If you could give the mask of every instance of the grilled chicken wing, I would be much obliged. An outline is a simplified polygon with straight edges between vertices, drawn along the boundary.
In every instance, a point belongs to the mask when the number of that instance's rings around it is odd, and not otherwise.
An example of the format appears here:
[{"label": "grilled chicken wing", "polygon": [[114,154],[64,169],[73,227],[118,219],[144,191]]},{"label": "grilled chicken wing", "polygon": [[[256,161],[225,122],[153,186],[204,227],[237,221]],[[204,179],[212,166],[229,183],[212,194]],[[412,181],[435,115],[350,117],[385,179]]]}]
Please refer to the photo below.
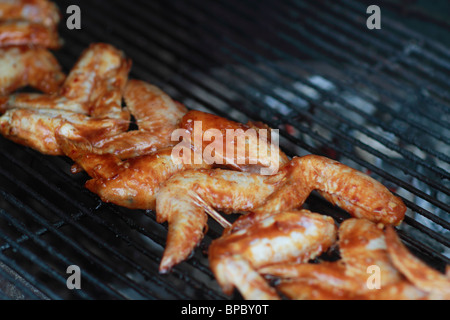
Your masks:
[{"label": "grilled chicken wing", "polygon": [[333,218],[310,212],[306,210],[275,214],[246,227],[233,232],[226,233],[218,239],[213,241],[209,249],[209,259],[211,268],[215,276],[225,293],[230,294],[234,286],[238,289],[245,299],[278,299],[276,292],[258,272],[258,268],[285,261],[292,261],[305,262],[316,257],[328,249],[336,240],[336,227]]},{"label": "grilled chicken wing", "polygon": [[0,133],[7,138],[18,143],[28,146],[45,154],[52,155],[63,155],[60,147],[55,138],[55,133],[56,129],[66,122],[70,122],[85,136],[94,139],[98,137],[103,137],[116,134],[123,131],[124,127],[129,124],[119,119],[97,119],[78,113],[63,110],[45,109],[17,109],[9,109],[4,115],[0,117]]},{"label": "grilled chicken wing", "polygon": [[14,108],[47,108],[60,109],[84,114],[100,118],[105,117],[129,120],[129,114],[127,110],[122,109],[122,98],[128,75],[131,65],[131,61],[125,57],[123,52],[108,44],[102,43],[94,43],[84,50],[57,93],[50,95],[23,93],[12,95],[10,96],[4,106],[5,109]]},{"label": "grilled chicken wing", "polygon": [[203,232],[207,222],[207,212],[211,214],[216,209],[226,213],[250,211],[259,205],[275,190],[278,180],[257,174],[226,170],[216,169],[214,170],[190,170],[181,172],[173,176],[162,186],[157,195],[156,204],[157,221],[161,223],[167,221],[169,225],[168,236],[164,253],[160,266],[160,272],[167,272],[176,264],[186,259],[203,237]]},{"label": "grilled chicken wing", "polygon": [[72,142],[78,139],[85,139],[84,136],[77,136],[78,130],[74,130],[71,124],[66,123],[56,130],[56,135],[58,142],[64,153],[69,157],[87,173],[93,179],[86,181],[86,186],[89,190],[98,195],[105,202],[109,202],[132,209],[155,209],[155,196],[160,184],[169,178],[174,173],[192,168],[203,168],[208,166],[204,164],[175,164],[171,157],[172,149],[170,148],[160,150],[155,153],[132,158],[123,161],[118,156],[111,154],[104,154],[86,153],[85,150],[81,150]]},{"label": "grilled chicken wing", "polygon": [[285,278],[293,278],[298,281],[300,280],[320,286],[322,284],[334,287],[331,291],[348,292],[354,294],[360,294],[367,291],[367,280],[370,275],[370,267],[375,266],[379,268],[380,286],[383,287],[398,282],[401,278],[400,274],[392,264],[386,250],[386,244],[383,230],[377,227],[376,223],[363,219],[351,218],[344,221],[341,225],[338,232],[341,260],[334,262],[324,262],[320,264],[282,264],[270,266],[259,271],[264,274],[269,274]]},{"label": "grilled chicken wing", "polygon": [[277,289],[281,292],[288,298],[298,300],[421,300],[427,297],[426,293],[422,291],[407,281],[401,281],[394,284],[388,285],[379,290],[372,290],[362,295],[350,290],[345,290],[337,286],[331,286],[321,285],[314,282],[292,279],[294,280],[286,280],[277,285]]},{"label": "grilled chicken wing", "polygon": [[23,93],[10,96],[4,106],[8,111],[0,118],[1,132],[5,137],[29,146],[45,154],[58,155],[63,155],[56,141],[54,134],[55,130],[64,122],[72,123],[74,128],[79,130],[78,133],[94,143],[127,130],[129,126],[129,112],[122,108],[122,96],[131,64],[124,56],[122,52],[107,44],[98,43],[92,45],[84,51],[78,62],[69,74],[58,93],[49,95]]},{"label": "grilled chicken wing", "polygon": [[[270,128],[262,124],[255,123],[243,124],[236,122],[211,114],[199,111],[193,110],[187,113],[183,118],[179,127],[186,129],[189,134],[194,150],[203,154],[204,160],[208,163],[212,163],[225,165],[240,171],[254,172],[267,175],[276,173],[280,167],[287,163],[290,159],[278,148],[278,144],[272,142],[272,136]],[[211,146],[219,141],[222,147],[213,149]],[[217,142],[213,139],[221,139]]]},{"label": "grilled chicken wing", "polygon": [[[267,176],[246,172],[237,172],[217,169],[188,171],[179,173],[170,178],[159,191],[156,202],[157,217],[160,222],[169,221],[169,233],[165,251],[160,267],[160,272],[166,272],[177,263],[185,259],[202,238],[202,231],[206,225],[206,212],[215,218],[220,215],[215,213],[215,209],[224,213],[253,212],[235,223],[234,227],[245,227],[276,213],[299,208],[304,202],[312,190],[317,189],[324,192],[333,192],[336,197],[329,197],[334,203],[341,205],[353,215],[358,216],[363,208],[367,217],[377,222],[391,223],[397,221],[390,216],[397,213],[397,207],[404,204],[392,195],[386,188],[374,180],[348,167],[326,158],[315,156],[306,156],[302,158],[295,158],[275,175]],[[394,212],[391,202],[395,202]]]},{"label": "grilled chicken wing", "polygon": [[55,93],[60,87],[65,77],[58,62],[49,50],[41,48],[10,47],[12,48],[4,48],[0,49],[0,95],[6,95],[20,88],[28,85],[46,93]]},{"label": "grilled chicken wing", "polygon": [[428,293],[429,293],[431,299],[441,299],[450,300],[450,278],[429,267],[409,252],[408,250],[399,238],[394,228],[388,227],[386,230],[386,240],[388,252],[393,263],[404,276],[419,289]]},{"label": "grilled chicken wing", "polygon": [[[341,259],[334,262],[322,262],[318,264],[309,264],[289,263],[272,265],[258,270],[261,274],[276,276],[283,279],[277,287],[284,295],[292,299],[320,299],[397,300],[428,299],[449,299],[450,282],[447,277],[428,267],[409,253],[399,239],[393,227],[389,226],[384,231],[375,224],[365,219],[348,219],[342,223],[339,229],[339,244]],[[369,269],[376,266],[378,274],[379,287],[369,287],[370,277],[374,269]]]},{"label": "grilled chicken wing", "polygon": [[60,20],[60,13],[57,7],[53,2],[46,0],[0,0],[0,20],[24,20],[43,25],[50,28],[56,27]]},{"label": "grilled chicken wing", "polygon": [[160,89],[152,85],[142,81],[136,80],[129,80],[126,86],[124,94],[124,99],[127,107],[136,120],[139,129],[126,132],[97,141],[94,143],[87,139],[72,141],[76,146],[79,151],[83,150],[87,153],[106,154],[113,154],[123,159],[134,157],[154,152],[160,149],[172,146],[177,143],[171,140],[171,134],[178,126],[179,121],[187,111],[184,106],[174,101]]},{"label": "grilled chicken wing", "polygon": [[1,108],[4,111],[11,109],[17,108],[40,109],[49,109],[60,110],[78,113],[85,115],[87,115],[87,108],[86,103],[81,102],[78,100],[73,99],[69,99],[56,93],[51,95],[38,93],[18,93],[7,96],[2,99],[2,103]]},{"label": "grilled chicken wing", "polygon": [[312,191],[316,190],[330,202],[343,208],[353,216],[364,218],[379,223],[398,225],[403,219],[406,211],[406,207],[400,198],[396,197],[382,184],[370,177],[356,170],[338,162],[324,157],[312,155],[301,157],[296,157],[292,160],[282,169],[285,173],[286,183],[268,198],[265,204],[254,211],[260,214],[283,211],[301,206]]},{"label": "grilled chicken wing", "polygon": [[368,267],[373,266],[378,267],[380,272],[380,287],[400,281],[400,274],[393,265],[386,249],[386,243],[383,230],[377,227],[376,224],[365,219],[348,219],[342,223],[339,229],[339,244],[340,254],[346,266],[346,274],[355,279],[360,279],[361,282],[365,282],[368,277]]}]

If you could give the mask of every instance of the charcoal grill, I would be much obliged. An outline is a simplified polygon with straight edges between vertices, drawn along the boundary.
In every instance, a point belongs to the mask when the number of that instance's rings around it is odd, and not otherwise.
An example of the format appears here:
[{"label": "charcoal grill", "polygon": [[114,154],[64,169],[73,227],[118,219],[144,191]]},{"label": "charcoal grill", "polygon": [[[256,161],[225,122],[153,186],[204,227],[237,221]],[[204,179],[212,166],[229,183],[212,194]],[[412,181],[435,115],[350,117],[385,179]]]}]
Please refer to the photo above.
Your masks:
[{"label": "charcoal grill", "polygon": [[[379,2],[382,16],[380,31],[366,29],[368,2],[352,0],[324,1],[277,0],[229,1],[174,0],[164,1],[76,1],[81,9],[81,30],[68,30],[65,24],[65,10],[73,1],[56,1],[64,15],[59,31],[66,44],[55,55],[68,72],[82,51],[92,42],[107,42],[123,50],[134,61],[130,76],[153,83],[190,108],[211,112],[237,121],[258,120],[280,130],[280,144],[289,156],[313,153],[331,157],[369,174],[386,185],[406,202],[408,210],[404,223],[398,228],[401,238],[413,253],[441,272],[450,261],[449,239],[450,98],[450,44],[448,24],[433,13],[417,10],[418,3],[408,2],[406,6],[414,6],[410,16],[400,1]],[[0,138],[0,298],[9,299],[240,299],[238,292],[230,297],[223,294],[209,269],[206,254],[208,244],[221,233],[221,227],[211,220],[205,239],[189,260],[178,265],[170,274],[161,275],[157,272],[167,233],[167,224],[156,224],[154,211],[130,210],[102,202],[85,188],[86,174],[70,174],[71,161],[67,158],[47,156]],[[347,213],[329,204],[316,194],[312,194],[305,205],[312,210],[333,216],[338,223],[348,217]],[[69,290],[66,285],[68,265],[78,265],[81,270],[81,289]]]}]

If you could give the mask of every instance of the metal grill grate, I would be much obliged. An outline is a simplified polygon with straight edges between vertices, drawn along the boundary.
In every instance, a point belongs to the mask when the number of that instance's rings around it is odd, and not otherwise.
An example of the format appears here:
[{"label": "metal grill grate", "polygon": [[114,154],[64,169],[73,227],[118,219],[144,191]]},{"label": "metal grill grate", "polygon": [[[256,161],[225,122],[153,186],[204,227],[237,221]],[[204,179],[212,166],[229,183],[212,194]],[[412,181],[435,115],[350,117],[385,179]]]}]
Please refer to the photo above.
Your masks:
[{"label": "metal grill grate", "polygon": [[[62,22],[60,30],[66,45],[55,54],[68,72],[82,51],[92,42],[108,42],[123,50],[133,61],[131,76],[156,84],[189,107],[215,113],[239,121],[258,120],[280,130],[282,147],[288,155],[321,154],[333,158],[372,175],[393,190],[408,206],[408,215],[399,230],[401,237],[414,253],[441,271],[450,261],[449,241],[450,85],[450,49],[443,44],[404,26],[393,11],[383,9],[382,30],[369,31],[365,26],[367,3],[350,0],[330,1],[180,1],[111,1],[91,0],[78,2],[82,13],[82,30],[68,30]],[[103,203],[83,187],[87,177],[84,173],[72,175],[69,170],[71,163],[67,158],[45,156],[1,138],[0,195],[0,289],[1,297],[64,299],[68,298],[225,299],[209,269],[205,252],[210,241],[220,235],[222,229],[212,221],[208,233],[192,258],[176,267],[171,274],[162,276],[157,272],[165,241],[167,226],[156,223],[154,212],[128,209]],[[313,210],[331,215],[341,222],[348,215],[313,194],[306,204]],[[66,268],[74,263],[82,269],[82,290],[68,290],[66,286]],[[70,1],[57,1],[63,13]]]}]

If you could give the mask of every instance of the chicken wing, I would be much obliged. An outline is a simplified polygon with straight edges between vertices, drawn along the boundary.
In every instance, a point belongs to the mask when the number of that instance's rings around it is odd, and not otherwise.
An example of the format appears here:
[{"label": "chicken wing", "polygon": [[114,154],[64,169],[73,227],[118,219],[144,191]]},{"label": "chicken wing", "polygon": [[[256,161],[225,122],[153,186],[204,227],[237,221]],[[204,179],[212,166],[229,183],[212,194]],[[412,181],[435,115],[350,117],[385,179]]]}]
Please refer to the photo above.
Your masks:
[{"label": "chicken wing", "polygon": [[124,97],[125,102],[128,109],[134,117],[138,126],[138,130],[127,131],[101,140],[98,140],[94,143],[87,139],[72,141],[76,146],[79,151],[83,150],[87,153],[104,154],[113,154],[123,159],[134,157],[155,152],[160,149],[170,147],[178,143],[171,140],[171,134],[178,126],[180,120],[187,111],[183,105],[174,101],[160,89],[155,86],[139,80],[129,80],[125,88]]},{"label": "chicken wing", "polygon": [[[0,49],[0,95],[6,95],[20,88],[28,85],[46,93],[52,93],[57,92],[65,78],[65,76],[58,62],[51,52],[43,48],[38,48],[13,47],[9,48],[4,48]],[[0,110],[7,109],[4,107],[0,107]]]},{"label": "chicken wing", "polygon": [[398,282],[401,278],[400,274],[392,263],[387,251],[386,242],[383,229],[379,228],[375,223],[365,219],[353,219],[346,219],[341,225],[339,229],[339,247],[342,260],[346,266],[346,274],[355,279],[359,279],[361,283],[365,283],[370,273],[367,271],[370,266],[375,266],[379,269],[380,283],[381,287]]},{"label": "chicken wing", "polygon": [[240,171],[254,172],[265,174],[275,174],[279,168],[288,162],[289,158],[279,149],[278,144],[272,141],[272,133],[269,127],[262,124],[254,123],[244,124],[236,122],[209,113],[193,110],[187,113],[183,118],[181,122],[180,127],[186,130],[189,134],[190,141],[196,151],[202,154],[206,163],[224,165]]},{"label": "chicken wing", "polygon": [[[344,298],[360,296],[369,292],[368,281],[374,265],[377,269],[380,288],[399,282],[403,278],[391,262],[386,249],[386,244],[383,230],[374,223],[365,219],[350,218],[344,221],[338,231],[341,260],[334,262],[323,262],[319,264],[301,264],[297,263],[277,264],[258,270],[263,274],[268,274],[282,278],[293,279],[300,285],[304,283],[312,284],[316,288],[322,286],[321,294],[335,294]],[[285,285],[291,290],[294,284]]]},{"label": "chicken wing", "polygon": [[63,110],[47,109],[23,109],[18,108],[8,110],[5,114],[0,117],[0,133],[5,137],[16,142],[32,148],[44,154],[53,155],[63,155],[62,151],[55,137],[55,130],[64,123],[68,122],[72,123],[83,136],[95,138],[113,135],[123,131],[124,126],[129,125],[122,120],[118,119],[97,119],[78,113]]},{"label": "chicken wing", "polygon": [[[309,264],[289,263],[272,265],[258,270],[261,274],[279,277],[283,279],[277,287],[284,295],[292,299],[328,299],[390,300],[435,299],[448,299],[449,279],[442,274],[428,267],[409,253],[399,239],[393,227],[389,226],[384,231],[375,224],[365,219],[348,219],[342,223],[339,229],[339,246],[341,259],[334,262],[322,262],[318,264]],[[372,271],[371,267],[376,267],[377,278],[379,282],[376,287],[371,281]]]},{"label": "chicken wing", "polygon": [[312,191],[316,190],[330,202],[341,207],[355,217],[359,217],[389,225],[389,224],[398,225],[403,219],[406,211],[406,207],[400,198],[393,195],[387,188],[377,181],[361,172],[336,161],[324,157],[313,155],[309,155],[302,157],[295,157],[282,169],[285,173],[286,183],[269,197],[263,205],[254,211],[263,214],[274,212],[280,212],[301,206]]},{"label": "chicken wing", "polygon": [[84,135],[82,136],[77,136],[78,130],[74,130],[71,124],[67,123],[56,129],[56,137],[63,153],[69,157],[87,173],[93,179],[86,181],[86,186],[89,190],[98,195],[103,201],[134,209],[155,209],[155,196],[160,184],[169,178],[174,173],[192,168],[204,168],[209,166],[202,164],[198,165],[194,164],[175,164],[171,157],[172,149],[170,148],[159,150],[155,153],[123,160],[112,154],[104,154],[86,153],[85,150],[81,150],[72,142],[78,139],[85,139]]},{"label": "chicken wing", "polygon": [[108,44],[102,43],[94,43],[84,50],[57,93],[50,95],[23,93],[11,95],[4,105],[3,109],[18,108],[47,108],[60,109],[89,115],[99,118],[114,118],[126,120],[128,121],[130,116],[127,110],[122,109],[122,98],[128,75],[131,65],[131,61],[125,57],[123,52]]},{"label": "chicken wing", "polygon": [[235,286],[246,299],[275,299],[279,298],[275,291],[258,272],[256,269],[284,261],[292,261],[305,262],[316,257],[329,248],[336,241],[336,226],[332,218],[305,210],[275,214],[237,231],[225,234],[211,243],[209,250],[209,256],[210,266],[217,280],[225,293],[230,294]]},{"label": "chicken wing", "polygon": [[430,299],[441,299],[450,300],[450,278],[443,274],[429,267],[423,262],[409,252],[405,245],[400,240],[394,228],[388,227],[386,230],[386,240],[388,252],[393,263],[408,280],[418,288],[430,294]]},{"label": "chicken wing", "polygon": [[156,198],[156,205],[157,221],[161,223],[167,221],[169,225],[168,236],[163,257],[160,266],[160,273],[168,272],[173,266],[186,259],[203,237],[203,232],[207,222],[207,214],[217,209],[224,213],[243,212],[250,211],[259,205],[275,190],[278,180],[267,178],[272,176],[265,176],[244,172],[216,169],[214,170],[189,170],[178,173],[165,182],[159,191]]},{"label": "chicken wing", "polygon": [[[377,222],[392,223],[391,215],[397,214],[390,202],[404,204],[393,196],[384,186],[365,175],[359,173],[355,170],[324,157],[306,156],[302,158],[295,158],[275,175],[267,176],[246,172],[238,172],[216,169],[181,172],[169,179],[159,191],[156,202],[157,217],[160,222],[169,221],[169,234],[159,271],[166,272],[175,264],[185,259],[202,238],[202,231],[206,225],[205,211],[215,218],[220,214],[214,214],[215,210],[228,213],[253,212],[234,224],[234,228],[243,228],[276,213],[299,208],[304,202],[312,190],[316,189],[326,192],[334,192],[339,201],[333,197],[329,199],[349,210],[350,215],[358,216],[362,208],[367,212],[366,216]],[[196,231],[196,237],[192,237],[194,226]]]},{"label": "chicken wing", "polygon": [[92,45],[84,51],[81,57],[64,82],[58,93],[48,95],[23,93],[10,96],[3,105],[8,111],[0,118],[1,132],[5,137],[29,146],[45,154],[54,155],[62,155],[62,151],[58,146],[54,133],[57,128],[65,122],[74,123],[73,130],[79,130],[79,134],[94,143],[110,136],[120,134],[128,129],[130,116],[128,110],[122,108],[122,96],[131,64],[124,56],[122,52],[107,44],[98,43]]},{"label": "chicken wing", "polygon": [[389,285],[380,290],[373,290],[364,294],[359,294],[355,292],[338,287],[322,285],[312,282],[294,279],[292,280],[286,280],[277,285],[277,289],[286,297],[293,300],[422,300],[427,298],[426,294],[410,283],[406,281],[401,281],[397,283]]}]

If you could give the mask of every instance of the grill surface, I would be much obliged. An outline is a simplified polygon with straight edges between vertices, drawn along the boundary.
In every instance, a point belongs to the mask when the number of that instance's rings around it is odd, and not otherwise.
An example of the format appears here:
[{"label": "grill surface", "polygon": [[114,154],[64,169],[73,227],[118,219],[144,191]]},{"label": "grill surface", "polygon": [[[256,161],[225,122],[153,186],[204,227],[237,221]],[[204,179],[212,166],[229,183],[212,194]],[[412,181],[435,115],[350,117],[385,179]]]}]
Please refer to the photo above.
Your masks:
[{"label": "grill surface", "polygon": [[[242,122],[258,120],[280,130],[282,148],[289,156],[313,153],[328,156],[370,174],[393,190],[408,206],[408,215],[399,229],[400,236],[413,252],[435,268],[442,270],[450,260],[449,246],[450,54],[448,39],[440,41],[439,36],[448,33],[448,25],[431,20],[436,26],[432,34],[421,34],[405,23],[396,5],[382,6],[382,29],[369,31],[365,26],[367,2],[350,0],[330,1],[180,1],[90,1],[80,1],[82,30],[67,30],[64,18],[59,31],[66,44],[55,54],[68,72],[82,51],[92,42],[108,42],[123,50],[134,61],[130,77],[154,83],[190,108],[208,111]],[[239,294],[229,297],[222,293],[208,267],[206,252],[209,242],[220,235],[222,229],[212,221],[206,237],[193,256],[165,276],[157,272],[167,233],[167,225],[157,223],[152,211],[130,210],[104,203],[83,187],[87,177],[84,173],[73,175],[69,171],[71,162],[63,157],[49,157],[0,138],[0,298],[53,299],[217,299],[240,298]],[[312,210],[333,216],[339,223],[349,215],[312,194],[306,204]],[[78,265],[81,270],[81,290],[69,290],[66,286],[68,265]],[[57,1],[63,14],[71,1]],[[419,16],[431,26],[429,16]]]}]

